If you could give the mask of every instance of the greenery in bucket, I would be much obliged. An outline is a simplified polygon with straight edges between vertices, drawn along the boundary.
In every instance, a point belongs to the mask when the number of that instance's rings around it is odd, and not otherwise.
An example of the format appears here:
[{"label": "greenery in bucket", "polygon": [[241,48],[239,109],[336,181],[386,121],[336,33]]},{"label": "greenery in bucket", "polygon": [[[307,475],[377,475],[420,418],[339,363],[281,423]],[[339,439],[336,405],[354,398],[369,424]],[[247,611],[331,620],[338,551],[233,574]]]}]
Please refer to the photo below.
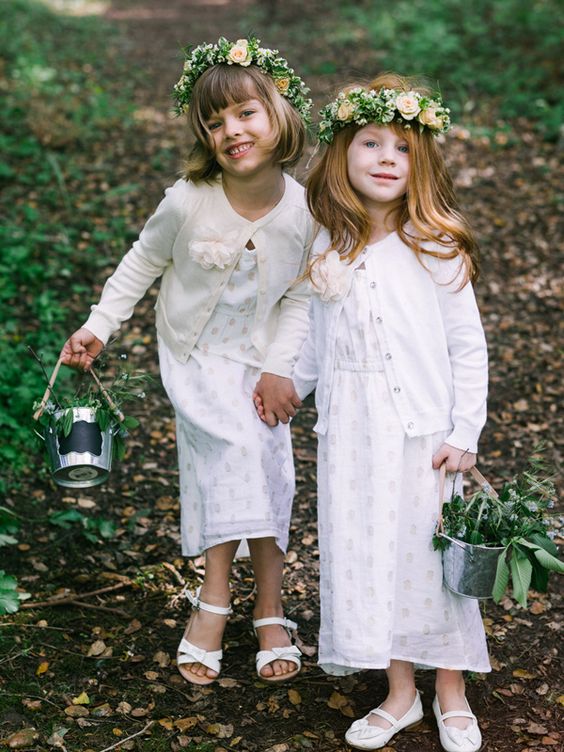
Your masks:
[{"label": "greenery in bucket", "polygon": [[[552,539],[556,536],[550,529],[550,511],[554,506],[555,488],[542,457],[537,454],[530,459],[528,468],[503,486],[497,499],[482,489],[466,500],[457,494],[443,506],[443,531],[445,535],[469,544],[505,547],[498,559],[496,575],[492,593],[494,600],[498,603],[507,589],[511,578],[513,598],[522,606],[526,606],[528,588],[543,592],[547,590],[549,571],[564,572],[564,564],[558,557],[558,550]],[[433,539],[433,545],[436,550],[445,550],[451,543],[437,531]]]},{"label": "greenery in bucket", "polygon": [[[88,381],[88,387],[83,387],[88,375],[84,375],[81,386],[72,396],[60,398],[54,390],[39,419],[40,424],[46,427],[54,427],[60,436],[69,437],[73,427],[73,408],[88,407],[95,412],[96,422],[102,432],[113,426],[120,427],[113,435],[112,458],[119,460],[123,459],[125,452],[125,439],[129,430],[138,426],[139,422],[135,417],[123,415],[123,404],[144,399],[146,395],[143,389],[151,377],[147,374],[121,367],[117,371],[111,383],[103,387],[112,404],[108,400],[94,381]],[[34,405],[34,409],[39,408],[39,402]],[[126,356],[121,354],[120,359],[125,360]]]}]

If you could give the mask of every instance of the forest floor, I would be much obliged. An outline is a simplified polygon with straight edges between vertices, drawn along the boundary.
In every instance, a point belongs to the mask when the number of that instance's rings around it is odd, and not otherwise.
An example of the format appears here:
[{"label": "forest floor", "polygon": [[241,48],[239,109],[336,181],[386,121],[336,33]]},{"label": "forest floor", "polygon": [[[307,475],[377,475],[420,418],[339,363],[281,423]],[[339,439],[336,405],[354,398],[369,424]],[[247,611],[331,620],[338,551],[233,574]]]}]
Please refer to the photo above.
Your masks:
[{"label": "forest floor", "polygon": [[[30,470],[11,500],[17,509],[44,509],[31,513],[16,548],[4,549],[6,568],[32,596],[18,613],[1,619],[0,690],[0,742],[11,748],[100,752],[108,749],[275,752],[345,752],[344,733],[350,723],[383,700],[386,682],[381,671],[338,679],[324,675],[315,664],[319,615],[316,517],[314,408],[309,400],[292,425],[298,483],[284,585],[287,614],[298,621],[305,658],[303,673],[289,685],[261,685],[254,673],[255,642],[251,628],[253,579],[247,560],[233,566],[234,611],[226,630],[221,680],[207,689],[188,686],[177,673],[173,657],[189,611],[181,590],[196,585],[202,574],[203,560],[182,560],[179,549],[179,518],[174,418],[158,379],[152,308],[157,290],[152,288],[122,332],[112,351],[128,353],[129,363],[154,375],[126,456],[104,486],[78,493],[56,487],[47,476]],[[520,470],[539,439],[546,443],[546,459],[558,465],[557,431],[559,291],[556,249],[558,166],[553,144],[542,142],[524,122],[518,134],[493,130],[476,139],[460,127],[447,140],[446,149],[462,205],[472,219],[482,250],[482,274],[476,289],[490,349],[491,381],[488,424],[481,444],[480,469],[496,486]],[[266,3],[190,0],[153,3],[148,0],[112,0],[104,16],[120,28],[121,55],[144,74],[136,92],[138,129],[114,136],[123,141],[122,156],[111,168],[136,184],[130,198],[130,225],[140,227],[180,168],[186,137],[182,122],[168,117],[170,87],[180,74],[180,48],[187,42],[244,36],[240,16],[263,27]],[[563,748],[562,713],[564,694],[560,657],[562,596],[554,577],[548,594],[531,592],[527,609],[508,598],[482,606],[493,671],[468,677],[468,698],[479,717],[487,752],[546,752]],[[388,749],[398,752],[437,752],[440,747],[432,713],[433,673],[418,673],[426,717],[418,727],[395,738]],[[280,6],[268,33],[259,33],[265,45],[287,50],[299,9],[301,29],[315,8],[292,2]],[[71,509],[114,523],[112,536],[98,544],[86,539],[80,525],[56,526],[44,523],[50,512]],[[321,40],[297,47],[291,61],[298,72],[309,65]],[[339,79],[309,76],[317,106]],[[68,302],[78,324],[84,319],[88,301],[75,296]],[[109,269],[83,271],[98,292]]]}]

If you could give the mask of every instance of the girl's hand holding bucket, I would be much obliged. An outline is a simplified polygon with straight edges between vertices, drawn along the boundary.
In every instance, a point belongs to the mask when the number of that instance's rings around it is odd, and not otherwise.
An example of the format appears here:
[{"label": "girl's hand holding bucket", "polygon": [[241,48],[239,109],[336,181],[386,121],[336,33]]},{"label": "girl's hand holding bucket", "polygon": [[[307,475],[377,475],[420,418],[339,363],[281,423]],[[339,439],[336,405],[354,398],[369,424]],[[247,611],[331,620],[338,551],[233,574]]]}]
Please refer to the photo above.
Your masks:
[{"label": "girl's hand holding bucket", "polygon": [[103,349],[104,345],[95,335],[86,328],[82,327],[73,333],[64,345],[61,352],[60,357],[62,363],[73,368],[78,368],[87,371],[90,369],[94,361]]}]

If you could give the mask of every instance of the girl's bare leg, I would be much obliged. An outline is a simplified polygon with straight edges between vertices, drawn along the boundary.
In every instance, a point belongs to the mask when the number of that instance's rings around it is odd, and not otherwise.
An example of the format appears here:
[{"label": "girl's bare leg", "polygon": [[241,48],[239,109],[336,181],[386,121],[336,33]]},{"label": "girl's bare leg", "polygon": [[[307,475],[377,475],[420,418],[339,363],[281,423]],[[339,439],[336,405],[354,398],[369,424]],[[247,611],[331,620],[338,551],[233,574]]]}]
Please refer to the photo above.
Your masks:
[{"label": "girl's bare leg", "polygon": [[[207,549],[205,553],[205,575],[200,594],[200,600],[215,606],[228,607],[230,602],[229,578],[234,557],[240,541],[230,541]],[[193,644],[205,650],[210,651],[221,649],[222,638],[226,623],[226,616],[216,614],[201,610],[193,610],[187,625],[184,637]],[[217,673],[200,663],[187,663],[180,666],[181,672],[185,674],[189,673],[202,677],[216,678]]]},{"label": "girl's bare leg", "polygon": [[[416,695],[413,664],[406,661],[392,660],[389,667],[386,671],[389,687],[388,695],[380,707],[398,720],[402,718],[413,705]],[[387,729],[392,727],[386,719],[374,714],[369,714],[368,724]]]},{"label": "girl's bare leg", "polygon": [[[458,671],[443,669],[437,669],[435,687],[440,708],[442,713],[459,710],[467,710],[465,696],[465,684],[462,672]],[[453,726],[460,729],[464,729],[471,723],[470,719],[462,717],[452,717],[444,721],[445,726]]]},{"label": "girl's bare leg", "polygon": [[[255,577],[257,590],[257,595],[253,615],[255,619],[284,615],[281,600],[281,596],[284,560],[284,555],[277,545],[273,537],[248,540]],[[268,625],[257,628],[257,633],[260,650],[267,650],[276,647],[285,647],[292,644],[285,629],[279,625]],[[296,667],[294,663],[288,661],[278,660],[264,666],[261,672],[264,677],[278,676],[295,671]]]}]

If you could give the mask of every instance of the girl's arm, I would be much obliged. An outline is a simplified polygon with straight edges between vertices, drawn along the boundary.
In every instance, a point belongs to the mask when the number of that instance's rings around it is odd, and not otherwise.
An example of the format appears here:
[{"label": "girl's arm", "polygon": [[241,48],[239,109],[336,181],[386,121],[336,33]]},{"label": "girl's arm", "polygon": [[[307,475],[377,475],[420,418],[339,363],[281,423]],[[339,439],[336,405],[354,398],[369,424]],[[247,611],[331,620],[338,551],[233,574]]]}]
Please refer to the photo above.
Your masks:
[{"label": "girl's arm", "polygon": [[92,311],[84,326],[75,332],[64,345],[61,354],[64,363],[71,366],[88,369],[112,333],[120,327],[121,323],[131,317],[135,305],[171,262],[173,245],[183,221],[186,190],[185,181],[178,181],[174,186],[166,190],[165,197],[145,225],[138,239],[122,260],[104,287],[99,303],[93,306]]},{"label": "girl's arm", "polygon": [[473,289],[470,283],[459,289],[462,277],[462,271],[458,258],[451,261],[441,260],[437,289],[450,360],[454,397],[452,412],[453,430],[444,443],[460,453],[448,452],[448,465],[460,461],[460,469],[465,469],[468,462],[475,463],[470,455],[476,455],[479,436],[486,420],[486,405],[488,385],[488,359],[486,342]]}]

